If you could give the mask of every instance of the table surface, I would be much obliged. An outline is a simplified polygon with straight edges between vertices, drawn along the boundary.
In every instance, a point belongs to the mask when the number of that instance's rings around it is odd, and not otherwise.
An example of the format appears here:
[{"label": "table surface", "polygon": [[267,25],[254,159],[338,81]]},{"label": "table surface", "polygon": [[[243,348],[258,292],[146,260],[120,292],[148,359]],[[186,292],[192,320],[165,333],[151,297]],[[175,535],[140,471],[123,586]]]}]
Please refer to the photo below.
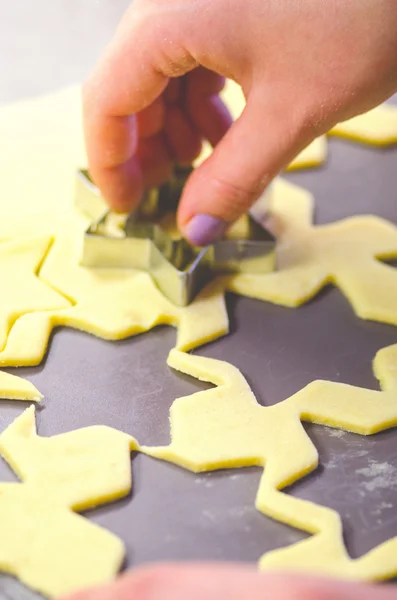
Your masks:
[{"label": "table surface", "polygon": [[[253,508],[261,470],[252,468],[196,475],[177,467],[139,455],[132,460],[133,492],[129,498],[86,514],[88,518],[119,535],[126,543],[129,566],[160,560],[239,560],[255,562],[265,552],[303,539],[306,534],[266,518]],[[146,444],[165,444],[169,438],[168,409],[175,398],[205,388],[204,384],[172,372],[166,365],[166,357],[175,340],[175,329],[161,326],[150,332],[115,344],[69,329],[60,329],[53,335],[47,360],[37,369],[19,369],[18,374],[28,376],[46,396],[44,408],[38,412],[38,427],[41,435],[51,435],[98,423],[122,429]],[[283,400],[314,379],[321,378],[377,389],[377,383],[372,374],[371,362],[377,350],[397,341],[397,328],[357,319],[342,293],[330,287],[305,306],[293,310],[231,295],[227,298],[232,334],[199,350],[198,354],[229,361],[242,370],[261,404],[269,405]],[[84,79],[128,4],[127,0],[34,0],[0,3],[0,103],[53,90]],[[289,493],[336,509],[342,516],[350,556],[357,557],[397,533],[397,432],[393,430],[366,438],[313,425],[304,426],[319,451],[321,465],[315,472],[290,488]],[[316,196],[316,223],[324,223],[357,213],[375,213],[397,222],[397,149],[378,150],[339,140],[329,140],[329,158],[326,168],[287,175],[288,179],[311,190]],[[29,600],[38,597],[11,578],[4,576],[0,578],[0,598]],[[5,402],[0,405],[1,430],[21,412],[21,406]],[[384,477],[368,478],[369,465],[384,463]],[[9,481],[16,479],[4,462],[0,462],[0,480]]]}]

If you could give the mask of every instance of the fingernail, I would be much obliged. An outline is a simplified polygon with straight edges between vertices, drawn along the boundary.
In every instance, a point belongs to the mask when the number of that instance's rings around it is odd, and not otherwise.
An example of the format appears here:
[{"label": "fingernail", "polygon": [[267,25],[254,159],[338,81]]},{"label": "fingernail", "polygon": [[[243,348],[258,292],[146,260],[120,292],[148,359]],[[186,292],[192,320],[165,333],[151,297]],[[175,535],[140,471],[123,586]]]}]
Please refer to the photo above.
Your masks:
[{"label": "fingernail", "polygon": [[192,245],[200,246],[204,246],[212,243],[221,237],[224,233],[228,225],[228,223],[217,217],[203,214],[199,214],[192,218],[185,229],[186,236]]}]

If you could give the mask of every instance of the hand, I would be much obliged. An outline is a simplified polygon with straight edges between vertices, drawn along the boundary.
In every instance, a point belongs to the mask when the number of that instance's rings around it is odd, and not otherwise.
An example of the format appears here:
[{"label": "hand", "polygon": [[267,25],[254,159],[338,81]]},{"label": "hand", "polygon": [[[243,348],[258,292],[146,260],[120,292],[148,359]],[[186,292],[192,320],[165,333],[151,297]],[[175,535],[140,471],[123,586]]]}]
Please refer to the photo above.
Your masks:
[{"label": "hand", "polygon": [[[84,88],[85,133],[91,174],[111,206],[117,210],[130,210],[139,202],[143,186],[153,185],[167,178],[174,162],[188,162],[197,157],[203,138],[217,146],[211,157],[194,172],[186,186],[178,211],[178,227],[193,244],[203,245],[221,235],[228,224],[245,212],[279,171],[314,138],[327,131],[338,122],[370,109],[397,91],[397,1],[391,0],[134,0],[104,56]],[[248,104],[243,114],[229,129],[230,119],[218,96],[223,83],[222,77],[230,77],[242,86]]]},{"label": "hand", "polygon": [[71,596],[66,600],[226,600],[382,600],[396,600],[397,590],[396,586],[377,586],[366,584],[346,583],[300,576],[260,574],[253,568],[235,565],[184,565],[166,565],[140,569],[126,574],[113,583],[103,587],[81,592]]}]

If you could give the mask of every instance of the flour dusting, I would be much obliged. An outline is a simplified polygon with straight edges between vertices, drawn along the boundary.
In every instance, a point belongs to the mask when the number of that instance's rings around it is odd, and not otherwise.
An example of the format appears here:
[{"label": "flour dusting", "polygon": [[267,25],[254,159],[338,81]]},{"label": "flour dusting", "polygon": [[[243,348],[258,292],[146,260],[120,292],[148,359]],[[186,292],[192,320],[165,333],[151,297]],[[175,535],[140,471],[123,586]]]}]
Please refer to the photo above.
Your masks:
[{"label": "flour dusting", "polygon": [[328,434],[332,437],[340,438],[344,436],[346,432],[342,430],[338,429],[329,429]]},{"label": "flour dusting", "polygon": [[375,461],[371,461],[368,467],[357,470],[357,474],[364,476],[368,480],[363,483],[364,487],[371,492],[380,489],[385,489],[397,486],[397,467],[389,463],[385,462],[379,463]]}]

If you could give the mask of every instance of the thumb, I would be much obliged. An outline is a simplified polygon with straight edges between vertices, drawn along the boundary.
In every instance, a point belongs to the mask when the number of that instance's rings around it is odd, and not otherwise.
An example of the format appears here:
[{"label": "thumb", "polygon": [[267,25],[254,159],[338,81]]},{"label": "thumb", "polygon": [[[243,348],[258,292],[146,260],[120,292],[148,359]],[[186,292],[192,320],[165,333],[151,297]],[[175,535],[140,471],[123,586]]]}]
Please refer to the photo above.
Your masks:
[{"label": "thumb", "polygon": [[270,93],[259,88],[251,93],[244,111],[217,145],[211,156],[194,171],[186,185],[178,210],[178,226],[185,236],[192,244],[202,246],[210,243],[221,237],[229,225],[245,213],[259,197],[270,182],[315,136],[306,125],[305,111],[293,106],[295,100],[283,101],[278,98],[273,101],[266,97]]}]

